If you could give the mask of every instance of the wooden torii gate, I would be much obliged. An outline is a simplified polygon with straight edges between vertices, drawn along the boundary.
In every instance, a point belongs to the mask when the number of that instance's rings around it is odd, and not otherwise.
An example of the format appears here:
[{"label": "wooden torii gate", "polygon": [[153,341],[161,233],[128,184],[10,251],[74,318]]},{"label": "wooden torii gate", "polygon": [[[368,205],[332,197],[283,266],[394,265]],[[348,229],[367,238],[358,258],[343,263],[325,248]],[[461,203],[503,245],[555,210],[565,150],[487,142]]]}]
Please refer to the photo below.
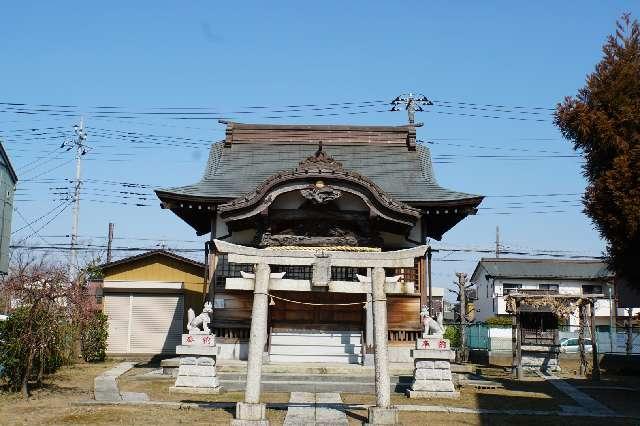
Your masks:
[{"label": "wooden torii gate", "polygon": [[[388,331],[384,268],[405,268],[414,266],[415,259],[424,256],[428,247],[424,245],[408,249],[384,252],[350,252],[318,250],[314,251],[302,250],[282,250],[259,249],[233,244],[219,240],[214,240],[217,252],[227,254],[229,263],[254,264],[254,275],[246,278],[227,278],[225,285],[227,289],[252,290],[254,294],[252,311],[247,369],[247,377],[244,402],[237,402],[235,418],[231,423],[236,425],[257,424],[266,425],[266,405],[260,402],[262,365],[263,361],[262,357],[267,335],[269,290],[308,291],[321,289],[331,292],[371,293],[373,309],[375,386],[376,390],[376,406],[369,408],[368,415],[369,424],[397,424],[398,410],[391,407],[387,344]],[[331,266],[342,267],[361,267],[372,268],[371,282],[331,281]],[[312,266],[313,273],[311,280],[286,279],[271,275],[270,265]],[[215,266],[215,260],[210,263]]]},{"label": "wooden torii gate", "polygon": [[[512,377],[519,380],[523,379],[522,362],[522,330],[520,318],[522,305],[527,305],[535,307],[546,307],[557,317],[567,317],[578,308],[579,325],[580,373],[586,375],[587,364],[584,340],[584,331],[586,323],[589,322],[592,346],[592,379],[596,381],[600,380],[600,371],[598,361],[598,349],[595,324],[595,304],[598,299],[604,299],[604,294],[573,295],[575,294],[539,294],[515,292],[505,296],[506,309],[512,316]],[[587,307],[589,319],[587,321]],[[555,342],[557,346],[560,342]]]}]

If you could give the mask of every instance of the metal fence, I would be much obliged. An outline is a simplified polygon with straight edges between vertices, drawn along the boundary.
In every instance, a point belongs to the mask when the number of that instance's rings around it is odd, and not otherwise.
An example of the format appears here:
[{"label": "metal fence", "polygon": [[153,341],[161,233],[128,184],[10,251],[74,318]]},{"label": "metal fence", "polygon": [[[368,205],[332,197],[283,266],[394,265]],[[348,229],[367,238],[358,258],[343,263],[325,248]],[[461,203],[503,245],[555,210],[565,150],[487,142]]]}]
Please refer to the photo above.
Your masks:
[{"label": "metal fence", "polygon": [[[466,326],[466,336],[467,344],[470,349],[474,349],[492,351],[512,351],[512,331],[511,326],[504,326],[490,325],[483,323],[473,323]],[[627,335],[627,330],[619,328],[610,330],[610,326],[596,326],[596,341],[599,353],[626,353]],[[560,341],[572,338],[578,338],[579,332],[579,326],[559,326],[558,331]],[[640,328],[634,327],[632,331],[632,353],[636,354],[640,354]],[[589,327],[585,327],[585,338],[591,339],[591,332]]]}]

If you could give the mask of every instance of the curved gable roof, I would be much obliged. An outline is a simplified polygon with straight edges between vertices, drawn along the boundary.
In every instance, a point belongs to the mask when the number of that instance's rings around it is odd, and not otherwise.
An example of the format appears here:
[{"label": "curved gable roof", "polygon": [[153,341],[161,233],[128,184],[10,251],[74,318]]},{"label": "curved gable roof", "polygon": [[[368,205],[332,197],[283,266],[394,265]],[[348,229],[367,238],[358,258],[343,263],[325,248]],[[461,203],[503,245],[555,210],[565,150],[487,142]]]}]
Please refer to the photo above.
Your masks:
[{"label": "curved gable roof", "polygon": [[[412,149],[403,137],[373,140],[357,140],[358,134],[344,130],[345,126],[299,126],[305,128],[304,137],[298,132],[290,131],[297,137],[288,136],[281,129],[271,138],[258,139],[253,135],[261,133],[258,128],[252,133],[253,137],[244,139],[234,133],[231,144],[228,137],[223,141],[212,144],[208,161],[203,178],[195,184],[156,190],[159,196],[174,196],[178,198],[198,198],[225,201],[236,198],[254,190],[259,184],[269,177],[280,172],[294,169],[300,161],[314,152],[318,142],[322,140],[327,154],[343,164],[346,169],[355,171],[372,180],[394,199],[411,204],[422,205],[456,202],[467,202],[479,204],[483,196],[445,189],[438,184],[434,175],[429,148],[419,143]],[[369,126],[365,129],[393,129],[397,133],[408,133],[407,126],[392,127],[386,126]],[[348,135],[341,138],[336,136],[337,130],[328,135],[325,129],[335,127]],[[351,126],[348,128],[360,130],[366,126]],[[314,127],[324,129],[313,133]],[[319,139],[326,135],[329,139]],[[270,126],[264,132],[269,132]]]},{"label": "curved gable roof", "polygon": [[227,123],[225,140],[212,144],[203,178],[198,182],[190,185],[154,190],[162,202],[162,207],[170,209],[194,228],[199,236],[210,231],[209,214],[219,205],[253,192],[260,184],[272,176],[295,169],[301,161],[315,152],[320,141],[327,154],[342,164],[345,169],[355,172],[371,180],[393,200],[420,209],[430,217],[427,228],[427,235],[439,240],[444,233],[469,214],[474,214],[484,196],[446,189],[439,185],[435,178],[429,149],[424,145],[416,142],[415,128],[411,126],[368,126],[280,125]]}]

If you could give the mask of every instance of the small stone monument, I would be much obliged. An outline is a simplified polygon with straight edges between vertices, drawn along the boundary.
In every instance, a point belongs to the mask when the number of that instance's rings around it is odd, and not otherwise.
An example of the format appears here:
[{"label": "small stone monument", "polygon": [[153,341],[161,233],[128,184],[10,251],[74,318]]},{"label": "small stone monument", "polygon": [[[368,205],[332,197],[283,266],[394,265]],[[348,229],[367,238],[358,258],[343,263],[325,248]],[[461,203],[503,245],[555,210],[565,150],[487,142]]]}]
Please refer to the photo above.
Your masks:
[{"label": "small stone monument", "polygon": [[178,373],[174,386],[170,387],[171,392],[207,394],[220,393],[220,386],[216,371],[216,360],[217,348],[215,344],[215,336],[208,327],[211,320],[210,315],[213,311],[211,303],[206,301],[201,315],[196,316],[192,308],[188,309],[188,317],[189,321],[187,325],[188,334],[182,334],[182,344],[176,347],[176,352],[180,357]]},{"label": "small stone monument", "polygon": [[450,361],[454,359],[454,354],[450,347],[450,341],[443,338],[444,330],[442,323],[442,314],[439,312],[437,322],[429,315],[427,306],[423,306],[420,314],[424,329],[423,337],[416,340],[416,349],[412,350],[412,356],[415,364],[414,377],[411,387],[407,391],[407,397],[412,398],[459,398],[459,392],[455,391],[451,372]]}]

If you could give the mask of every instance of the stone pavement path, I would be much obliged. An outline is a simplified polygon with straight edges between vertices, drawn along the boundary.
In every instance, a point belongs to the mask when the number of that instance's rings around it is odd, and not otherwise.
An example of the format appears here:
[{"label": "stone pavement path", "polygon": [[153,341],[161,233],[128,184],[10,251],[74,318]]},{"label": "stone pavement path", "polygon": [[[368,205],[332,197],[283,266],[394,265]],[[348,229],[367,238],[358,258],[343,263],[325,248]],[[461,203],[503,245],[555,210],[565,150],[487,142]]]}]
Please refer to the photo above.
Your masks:
[{"label": "stone pavement path", "polygon": [[342,405],[342,401],[339,393],[320,393],[298,392],[292,392],[290,397],[289,406],[284,423],[285,426],[304,425],[347,425],[348,421],[345,413],[340,409]]},{"label": "stone pavement path", "polygon": [[148,395],[143,393],[129,392],[120,392],[117,383],[117,378],[128,371],[135,366],[136,362],[122,362],[94,379],[94,396],[96,401],[135,401],[139,402],[149,400]]},{"label": "stone pavement path", "polygon": [[602,414],[614,415],[614,411],[592,398],[588,395],[560,378],[550,373],[537,372],[538,375],[546,380],[556,388],[570,397],[582,408],[591,412],[596,412]]}]

